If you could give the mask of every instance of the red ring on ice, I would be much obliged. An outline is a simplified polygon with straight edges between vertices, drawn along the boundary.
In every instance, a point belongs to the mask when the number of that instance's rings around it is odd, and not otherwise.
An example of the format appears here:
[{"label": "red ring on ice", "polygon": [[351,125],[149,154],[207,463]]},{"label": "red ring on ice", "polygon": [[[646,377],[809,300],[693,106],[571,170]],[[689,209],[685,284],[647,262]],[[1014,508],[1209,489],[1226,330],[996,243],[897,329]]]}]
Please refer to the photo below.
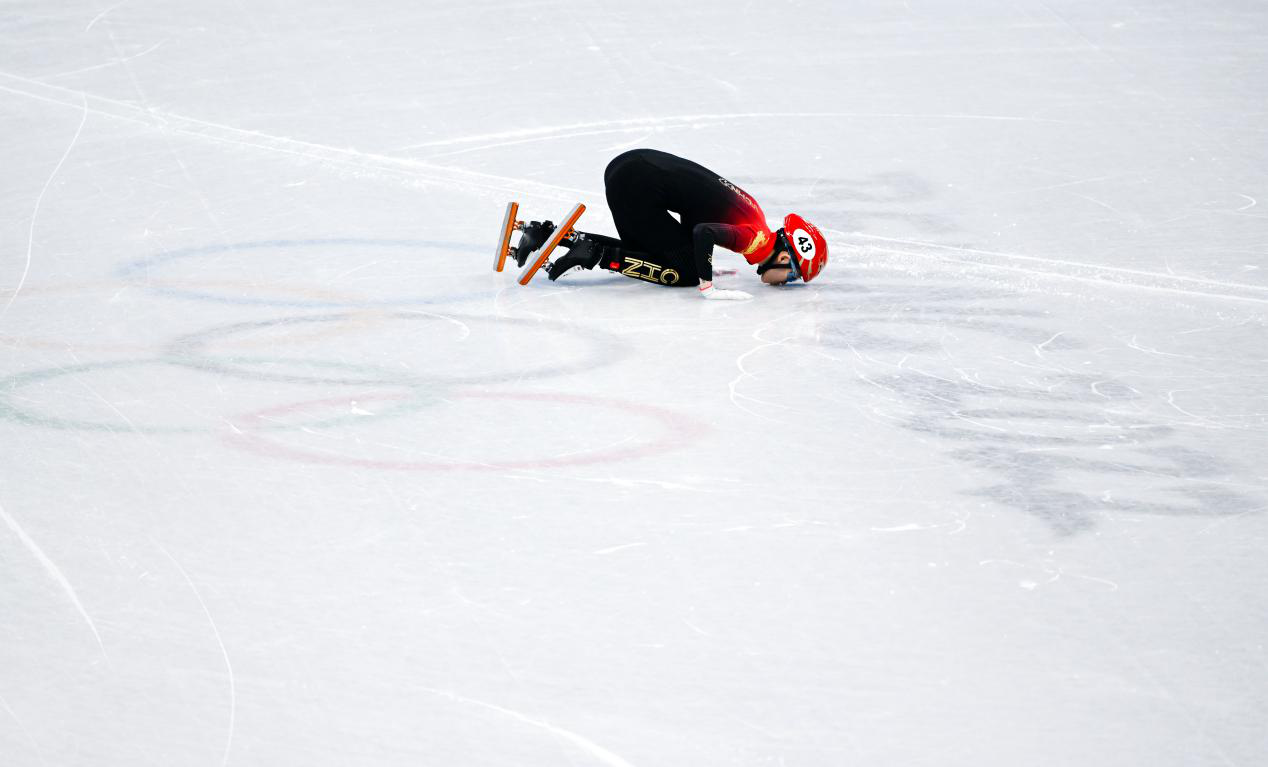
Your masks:
[{"label": "red ring on ice", "polygon": [[657,421],[665,428],[665,434],[649,442],[629,447],[574,454],[559,457],[485,463],[433,461],[395,461],[347,457],[282,445],[265,436],[252,425],[285,415],[305,412],[337,405],[346,407],[353,398],[357,403],[411,398],[411,393],[375,393],[307,401],[268,408],[230,419],[235,431],[223,436],[233,446],[262,455],[314,464],[403,471],[489,471],[552,468],[631,460],[659,454],[683,447],[700,438],[710,430],[707,425],[665,408],[613,399],[571,394],[535,393],[457,392],[445,396],[450,399],[506,399],[533,402],[567,403],[613,409]]}]

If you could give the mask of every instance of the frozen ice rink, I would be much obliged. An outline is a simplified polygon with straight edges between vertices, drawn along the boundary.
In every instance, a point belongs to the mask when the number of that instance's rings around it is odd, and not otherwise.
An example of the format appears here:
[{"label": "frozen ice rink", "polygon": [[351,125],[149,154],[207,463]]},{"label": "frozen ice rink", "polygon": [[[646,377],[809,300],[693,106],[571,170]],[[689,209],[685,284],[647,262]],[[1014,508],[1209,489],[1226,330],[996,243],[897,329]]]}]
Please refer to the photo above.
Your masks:
[{"label": "frozen ice rink", "polygon": [[[128,765],[453,765],[458,767],[1217,766],[1268,764],[1268,439],[1268,5],[1248,1],[538,2],[11,0],[0,4],[0,758],[5,767]],[[752,302],[715,302],[596,270],[523,286],[490,268],[505,202],[519,199],[524,218],[559,218],[578,200],[590,207],[578,228],[612,235],[601,171],[618,152],[646,145],[689,157],[740,183],[777,222],[799,211],[830,236],[830,265],[810,285],[764,287],[739,255],[718,250],[719,285],[754,292]]]}]

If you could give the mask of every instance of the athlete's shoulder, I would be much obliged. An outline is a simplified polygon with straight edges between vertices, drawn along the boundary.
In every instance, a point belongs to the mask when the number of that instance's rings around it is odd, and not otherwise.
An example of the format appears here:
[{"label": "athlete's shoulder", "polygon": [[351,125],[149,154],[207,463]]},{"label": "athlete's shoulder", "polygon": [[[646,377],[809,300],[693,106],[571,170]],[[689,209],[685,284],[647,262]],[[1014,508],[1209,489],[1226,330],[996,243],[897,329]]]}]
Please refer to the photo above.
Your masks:
[{"label": "athlete's shoulder", "polygon": [[721,176],[717,176],[718,183],[726,189],[735,199],[735,204],[740,212],[740,217],[744,223],[765,228],[765,217],[760,205],[755,198],[738,185]]},{"label": "athlete's shoulder", "polygon": [[740,252],[750,264],[756,264],[766,259],[774,249],[774,236],[763,222],[756,225],[747,225],[740,227],[746,234],[745,246]]}]

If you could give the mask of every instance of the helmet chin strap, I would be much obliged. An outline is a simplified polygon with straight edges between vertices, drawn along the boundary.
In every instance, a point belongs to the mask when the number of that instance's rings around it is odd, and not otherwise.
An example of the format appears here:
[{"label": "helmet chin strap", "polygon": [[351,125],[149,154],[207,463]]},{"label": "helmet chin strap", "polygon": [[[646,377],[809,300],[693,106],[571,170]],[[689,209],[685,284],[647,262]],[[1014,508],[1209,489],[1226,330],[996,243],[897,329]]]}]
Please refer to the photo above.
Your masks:
[{"label": "helmet chin strap", "polygon": [[[779,268],[792,270],[795,275],[796,269],[792,264],[792,256],[793,250],[791,244],[788,240],[784,229],[780,228],[775,234],[775,245],[770,255],[757,266],[757,273],[761,275],[770,270]],[[789,254],[790,262],[786,264],[778,262],[778,257],[784,253]]]}]

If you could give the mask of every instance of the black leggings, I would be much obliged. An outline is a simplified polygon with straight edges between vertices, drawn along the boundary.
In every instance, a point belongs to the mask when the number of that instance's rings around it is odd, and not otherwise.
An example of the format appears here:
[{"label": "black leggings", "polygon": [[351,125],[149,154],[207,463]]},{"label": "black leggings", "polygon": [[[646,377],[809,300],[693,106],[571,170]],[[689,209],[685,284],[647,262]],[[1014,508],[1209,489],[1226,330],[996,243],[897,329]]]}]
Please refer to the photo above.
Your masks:
[{"label": "black leggings", "polygon": [[[604,259],[600,265],[638,279],[663,285],[693,287],[698,281],[693,255],[692,230],[672,217],[662,202],[663,194],[661,187],[663,172],[635,154],[627,153],[617,157],[607,166],[604,176],[607,201],[620,239],[618,244],[620,259]],[[614,270],[613,262],[621,265]]]}]

